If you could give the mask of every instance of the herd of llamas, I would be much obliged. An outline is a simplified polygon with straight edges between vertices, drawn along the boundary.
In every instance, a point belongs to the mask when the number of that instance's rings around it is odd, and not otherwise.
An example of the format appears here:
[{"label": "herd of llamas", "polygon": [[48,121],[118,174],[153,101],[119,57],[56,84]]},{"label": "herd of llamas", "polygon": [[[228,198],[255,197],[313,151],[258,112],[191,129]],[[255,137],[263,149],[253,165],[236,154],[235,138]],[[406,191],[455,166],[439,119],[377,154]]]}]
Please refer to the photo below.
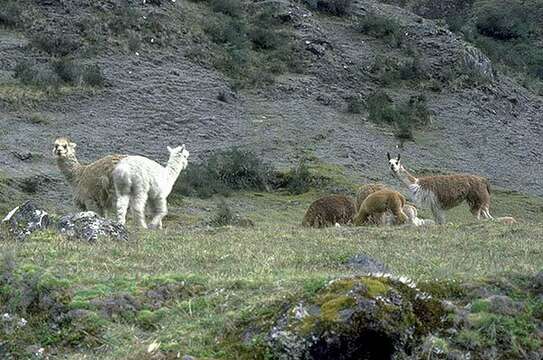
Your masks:
[{"label": "herd of llamas", "polygon": [[[445,223],[444,212],[465,202],[469,205],[472,214],[478,219],[492,219],[490,212],[490,184],[484,177],[466,174],[418,177],[411,174],[401,163],[400,156],[393,158],[387,153],[391,173],[404,184],[415,204],[407,203],[406,198],[399,192],[379,183],[363,185],[359,190],[355,200],[343,195],[325,196],[313,202],[305,214],[301,225],[318,228],[351,224],[358,226],[371,224],[378,225],[394,225],[407,224],[416,226]],[[169,158],[165,167],[145,157],[129,155],[109,155],[87,165],[79,163],[76,156],[76,144],[63,137],[55,140],[53,151],[59,169],[72,188],[76,207],[82,211],[94,211],[104,217],[115,215],[118,222],[125,226],[128,209],[132,212],[133,219],[138,228],[162,228],[162,220],[167,214],[167,199],[181,171],[187,167],[189,154],[184,145],[174,148],[168,147]],[[418,218],[417,206],[431,210],[435,220]],[[496,220],[509,224],[517,222],[511,217],[503,217]],[[150,215],[150,222],[146,222],[146,208]]]}]

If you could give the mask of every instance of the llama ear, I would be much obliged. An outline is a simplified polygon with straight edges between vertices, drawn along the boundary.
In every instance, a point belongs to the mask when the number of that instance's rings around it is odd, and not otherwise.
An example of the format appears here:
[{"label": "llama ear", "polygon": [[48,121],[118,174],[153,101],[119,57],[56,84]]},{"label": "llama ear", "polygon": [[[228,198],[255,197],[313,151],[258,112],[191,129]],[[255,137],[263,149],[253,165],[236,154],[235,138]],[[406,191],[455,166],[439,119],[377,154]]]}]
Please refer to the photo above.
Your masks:
[{"label": "llama ear", "polygon": [[402,155],[398,154],[397,160],[400,161],[401,156]]},{"label": "llama ear", "polygon": [[70,142],[69,145],[71,148],[75,149],[77,145],[76,143]]},{"label": "llama ear", "polygon": [[391,158],[391,157],[389,152],[387,152],[387,157],[390,162]]},{"label": "llama ear", "polygon": [[173,150],[170,146],[167,146],[167,150],[171,153]]}]

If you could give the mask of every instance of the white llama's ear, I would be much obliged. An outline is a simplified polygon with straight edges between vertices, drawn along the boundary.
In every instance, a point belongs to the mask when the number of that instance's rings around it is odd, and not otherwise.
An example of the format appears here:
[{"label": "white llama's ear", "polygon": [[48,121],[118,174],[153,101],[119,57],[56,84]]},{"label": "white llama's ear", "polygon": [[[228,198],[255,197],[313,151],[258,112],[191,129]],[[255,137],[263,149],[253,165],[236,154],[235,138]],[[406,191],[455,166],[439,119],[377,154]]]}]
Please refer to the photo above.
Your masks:
[{"label": "white llama's ear", "polygon": [[167,150],[171,153],[173,150],[170,146],[167,146]]},{"label": "white llama's ear", "polygon": [[180,147],[181,151],[185,150],[185,144],[182,144]]},{"label": "white llama's ear", "polygon": [[391,157],[389,152],[387,152],[387,157],[390,162],[391,158]]},{"label": "white llama's ear", "polygon": [[75,149],[77,145],[76,143],[70,142],[69,145],[70,147]]}]

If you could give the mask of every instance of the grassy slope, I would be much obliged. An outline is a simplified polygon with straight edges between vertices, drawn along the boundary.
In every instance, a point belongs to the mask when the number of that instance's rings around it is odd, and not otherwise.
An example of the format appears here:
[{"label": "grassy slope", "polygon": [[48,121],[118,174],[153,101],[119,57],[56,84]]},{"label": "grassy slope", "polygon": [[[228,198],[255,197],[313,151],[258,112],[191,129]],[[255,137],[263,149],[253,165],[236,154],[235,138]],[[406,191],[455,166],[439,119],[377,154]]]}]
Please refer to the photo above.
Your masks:
[{"label": "grassy slope", "polygon": [[[147,346],[154,341],[160,342],[162,350],[213,358],[235,358],[239,356],[221,337],[242,317],[261,311],[283,299],[298,296],[332,278],[353,273],[343,263],[354,254],[366,253],[383,261],[394,271],[417,280],[450,278],[471,280],[500,274],[533,273],[543,268],[542,248],[539,241],[543,236],[543,199],[503,191],[494,193],[493,211],[495,215],[512,215],[525,221],[512,227],[491,223],[474,223],[465,207],[448,212],[450,225],[425,228],[334,228],[323,230],[304,229],[299,226],[305,209],[318,194],[312,193],[296,196],[277,194],[245,193],[235,194],[226,200],[233,209],[255,221],[255,228],[206,228],[193,225],[212,215],[215,200],[184,199],[176,204],[164,231],[135,234],[129,244],[104,242],[95,245],[66,241],[51,235],[37,235],[25,243],[0,242],[0,253],[12,255],[19,264],[34,264],[61,278],[68,280],[78,299],[89,299],[123,292],[136,293],[147,276],[197,278],[207,289],[203,295],[169,304],[162,310],[167,314],[158,321],[154,330],[147,330],[128,321],[117,321],[109,323],[100,348],[92,357],[100,359],[146,357]],[[72,352],[68,358],[79,359],[93,352],[84,348]]]}]

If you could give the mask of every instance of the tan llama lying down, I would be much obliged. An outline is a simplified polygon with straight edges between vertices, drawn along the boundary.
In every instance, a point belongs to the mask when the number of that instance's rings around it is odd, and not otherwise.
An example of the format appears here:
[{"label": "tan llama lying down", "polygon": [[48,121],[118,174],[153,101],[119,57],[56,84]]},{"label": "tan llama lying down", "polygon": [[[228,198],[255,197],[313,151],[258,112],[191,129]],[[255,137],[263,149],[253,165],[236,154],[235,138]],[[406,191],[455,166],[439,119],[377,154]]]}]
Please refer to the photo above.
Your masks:
[{"label": "tan llama lying down", "polygon": [[348,224],[352,222],[352,220],[356,213],[356,204],[351,198],[341,195],[331,195],[318,199],[312,203],[306,212],[302,224],[303,226],[321,228],[331,226],[338,224]]},{"label": "tan llama lying down", "polygon": [[[384,190],[392,190],[385,185],[380,183],[372,183],[366,184],[361,186],[357,192],[356,205],[357,211],[359,210],[361,205],[366,198],[373,193],[377,191]],[[381,214],[374,214],[368,217],[365,224],[373,224],[377,225],[384,224],[384,218],[385,214],[383,213]]]},{"label": "tan llama lying down", "polygon": [[377,214],[381,214],[390,211],[393,215],[395,219],[394,224],[405,224],[409,219],[402,210],[407,200],[399,192],[391,190],[381,190],[371,194],[364,200],[353,221],[354,225],[359,226],[365,223],[369,216]]}]

